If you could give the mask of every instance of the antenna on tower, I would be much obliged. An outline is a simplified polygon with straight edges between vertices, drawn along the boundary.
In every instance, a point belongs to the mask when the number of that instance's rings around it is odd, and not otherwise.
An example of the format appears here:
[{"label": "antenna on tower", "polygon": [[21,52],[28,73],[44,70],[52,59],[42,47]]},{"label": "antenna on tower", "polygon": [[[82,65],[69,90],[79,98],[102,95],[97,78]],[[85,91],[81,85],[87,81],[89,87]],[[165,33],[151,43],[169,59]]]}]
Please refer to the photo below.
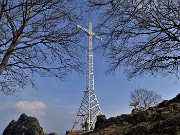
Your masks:
[{"label": "antenna on tower", "polygon": [[83,130],[89,131],[93,129],[98,115],[102,114],[99,103],[98,102],[94,89],[94,80],[93,63],[93,54],[92,39],[93,37],[97,39],[102,40],[102,38],[94,33],[93,34],[92,28],[92,24],[90,20],[89,22],[89,28],[87,29],[78,25],[76,26],[80,29],[85,32],[88,36],[88,40],[87,55],[87,62],[86,79],[86,89],[84,92],[84,96],[79,109],[74,123],[72,129],[73,130],[78,123],[81,125]]}]

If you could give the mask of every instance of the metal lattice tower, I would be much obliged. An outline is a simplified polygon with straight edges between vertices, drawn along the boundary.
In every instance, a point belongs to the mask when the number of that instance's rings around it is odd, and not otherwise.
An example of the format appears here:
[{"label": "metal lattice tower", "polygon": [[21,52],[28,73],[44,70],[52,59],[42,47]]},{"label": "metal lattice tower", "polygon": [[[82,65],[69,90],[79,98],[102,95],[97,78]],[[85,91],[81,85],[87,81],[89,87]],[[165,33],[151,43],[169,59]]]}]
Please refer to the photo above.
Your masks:
[{"label": "metal lattice tower", "polygon": [[72,130],[78,123],[80,123],[83,129],[88,131],[93,129],[94,127],[95,122],[98,115],[102,114],[98,101],[95,94],[94,87],[94,81],[93,64],[93,55],[92,38],[94,37],[101,40],[100,36],[99,36],[92,32],[92,24],[90,20],[89,25],[89,29],[86,29],[78,25],[76,26],[80,29],[85,32],[88,36],[88,40],[87,57],[87,63],[86,80],[86,89],[84,92],[84,96],[77,114]]}]

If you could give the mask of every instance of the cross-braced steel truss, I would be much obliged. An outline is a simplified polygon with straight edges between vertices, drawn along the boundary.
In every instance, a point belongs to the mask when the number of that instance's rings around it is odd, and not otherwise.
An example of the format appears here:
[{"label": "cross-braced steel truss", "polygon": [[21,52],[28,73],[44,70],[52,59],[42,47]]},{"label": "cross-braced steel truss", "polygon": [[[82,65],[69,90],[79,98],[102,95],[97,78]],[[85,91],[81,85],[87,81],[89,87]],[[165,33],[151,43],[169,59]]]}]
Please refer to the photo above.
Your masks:
[{"label": "cross-braced steel truss", "polygon": [[94,127],[95,122],[98,115],[102,114],[100,107],[100,106],[96,97],[96,95],[94,89],[94,80],[93,63],[93,55],[92,38],[94,37],[101,40],[101,39],[99,36],[92,32],[92,24],[93,23],[89,22],[89,29],[86,29],[78,25],[76,26],[79,28],[87,34],[88,36],[89,41],[87,51],[87,63],[86,80],[86,89],[84,92],[84,96],[79,109],[72,129],[74,129],[74,128],[78,123],[81,124],[81,125],[83,129],[88,131],[93,129]]}]

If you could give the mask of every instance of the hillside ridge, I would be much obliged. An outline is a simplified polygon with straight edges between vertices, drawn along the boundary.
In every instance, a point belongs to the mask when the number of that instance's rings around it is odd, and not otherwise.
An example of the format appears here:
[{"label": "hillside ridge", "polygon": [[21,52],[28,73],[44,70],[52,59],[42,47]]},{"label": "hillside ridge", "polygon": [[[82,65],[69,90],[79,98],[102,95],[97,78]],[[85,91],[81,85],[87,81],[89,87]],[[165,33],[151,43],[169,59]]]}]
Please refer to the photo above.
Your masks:
[{"label": "hillside ridge", "polygon": [[155,107],[151,107],[146,110],[137,112],[133,112],[130,114],[122,114],[121,116],[113,117],[106,119],[105,115],[98,116],[94,131],[82,134],[85,135],[180,135],[180,92],[177,96],[170,100],[165,100],[159,104]]}]

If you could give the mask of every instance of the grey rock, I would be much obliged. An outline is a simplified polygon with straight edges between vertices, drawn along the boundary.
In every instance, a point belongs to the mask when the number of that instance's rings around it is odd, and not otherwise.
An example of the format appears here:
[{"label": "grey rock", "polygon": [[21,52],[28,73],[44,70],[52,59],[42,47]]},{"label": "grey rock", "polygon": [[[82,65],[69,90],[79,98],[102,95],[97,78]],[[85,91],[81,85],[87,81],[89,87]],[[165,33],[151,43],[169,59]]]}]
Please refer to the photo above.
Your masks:
[{"label": "grey rock", "polygon": [[13,120],[9,123],[9,124],[5,129],[3,133],[3,135],[58,135],[55,133],[46,134],[43,132],[43,128],[40,125],[39,121],[35,117],[27,116],[24,112],[19,118],[17,121]]},{"label": "grey rock", "polygon": [[105,115],[99,115],[98,117],[97,115],[97,120],[95,124],[95,129],[100,128],[98,127],[104,126],[105,122],[106,122],[106,118]]},{"label": "grey rock", "polygon": [[123,121],[122,124],[124,126],[128,125],[129,123],[125,121]]}]

